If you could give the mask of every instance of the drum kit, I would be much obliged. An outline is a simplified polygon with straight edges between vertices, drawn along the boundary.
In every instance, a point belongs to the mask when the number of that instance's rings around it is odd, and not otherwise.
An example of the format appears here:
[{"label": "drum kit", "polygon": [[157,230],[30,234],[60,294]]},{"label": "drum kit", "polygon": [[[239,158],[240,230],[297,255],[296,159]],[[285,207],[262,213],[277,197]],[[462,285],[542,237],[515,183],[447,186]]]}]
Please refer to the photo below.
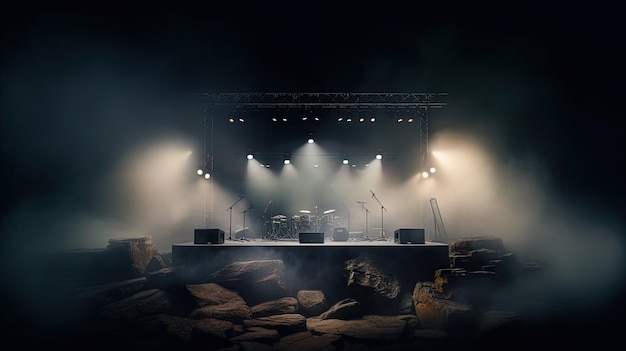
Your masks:
[{"label": "drum kit", "polygon": [[309,210],[304,209],[298,211],[298,213],[290,217],[280,214],[271,217],[272,222],[271,233],[268,233],[268,238],[272,240],[287,239],[298,239],[299,232],[318,232],[323,231],[327,237],[332,235],[334,228],[342,225],[340,216],[335,215],[336,209],[331,209],[324,211],[321,217],[316,216]]}]

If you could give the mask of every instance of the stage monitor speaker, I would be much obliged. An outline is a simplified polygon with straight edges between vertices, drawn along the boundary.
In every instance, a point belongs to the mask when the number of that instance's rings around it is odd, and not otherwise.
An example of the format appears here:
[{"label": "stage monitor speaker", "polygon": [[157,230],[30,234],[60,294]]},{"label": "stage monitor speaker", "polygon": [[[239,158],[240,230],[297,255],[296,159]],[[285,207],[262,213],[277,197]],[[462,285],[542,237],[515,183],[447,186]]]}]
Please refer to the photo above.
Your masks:
[{"label": "stage monitor speaker", "polygon": [[335,227],[333,231],[333,241],[347,241],[349,237],[349,233],[346,227]]},{"label": "stage monitor speaker", "polygon": [[398,229],[394,231],[394,242],[401,244],[425,244],[425,230],[422,228],[411,228],[409,229]]},{"label": "stage monitor speaker", "polygon": [[299,242],[302,243],[324,243],[324,232],[301,232],[298,234]]},{"label": "stage monitor speaker", "polygon": [[194,229],[194,244],[220,244],[224,243],[224,239],[225,233],[222,229]]}]

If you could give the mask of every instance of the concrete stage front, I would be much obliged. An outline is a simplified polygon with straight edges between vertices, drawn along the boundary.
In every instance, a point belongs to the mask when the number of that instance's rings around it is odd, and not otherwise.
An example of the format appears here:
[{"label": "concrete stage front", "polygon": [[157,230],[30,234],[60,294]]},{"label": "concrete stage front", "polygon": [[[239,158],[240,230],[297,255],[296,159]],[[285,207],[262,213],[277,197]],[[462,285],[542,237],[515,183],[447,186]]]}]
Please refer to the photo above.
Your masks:
[{"label": "concrete stage front", "polygon": [[371,257],[391,268],[399,276],[408,276],[413,281],[433,281],[435,269],[449,268],[449,245],[445,243],[427,241],[423,244],[400,244],[388,239],[380,240],[362,240],[334,241],[326,237],[324,243],[301,243],[297,240],[290,239],[276,240],[259,239],[237,240],[226,239],[222,244],[195,244],[191,242],[172,245],[173,266],[177,268],[180,278],[186,282],[206,282],[211,274],[228,264],[238,261],[280,259],[291,273],[301,279],[316,281],[324,281],[329,274],[342,274],[347,260],[363,257]]}]

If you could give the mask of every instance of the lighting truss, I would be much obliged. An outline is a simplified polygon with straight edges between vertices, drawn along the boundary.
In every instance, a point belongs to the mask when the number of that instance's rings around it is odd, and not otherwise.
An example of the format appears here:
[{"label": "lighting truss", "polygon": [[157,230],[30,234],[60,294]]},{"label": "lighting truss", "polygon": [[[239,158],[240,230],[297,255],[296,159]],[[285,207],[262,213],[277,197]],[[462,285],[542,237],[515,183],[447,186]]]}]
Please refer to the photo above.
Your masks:
[{"label": "lighting truss", "polygon": [[447,96],[447,93],[199,93],[197,97],[199,106],[228,106],[234,108],[270,108],[274,109],[287,108],[341,108],[362,107],[392,109],[397,108],[440,108],[446,106],[445,102],[441,101],[443,97]]}]

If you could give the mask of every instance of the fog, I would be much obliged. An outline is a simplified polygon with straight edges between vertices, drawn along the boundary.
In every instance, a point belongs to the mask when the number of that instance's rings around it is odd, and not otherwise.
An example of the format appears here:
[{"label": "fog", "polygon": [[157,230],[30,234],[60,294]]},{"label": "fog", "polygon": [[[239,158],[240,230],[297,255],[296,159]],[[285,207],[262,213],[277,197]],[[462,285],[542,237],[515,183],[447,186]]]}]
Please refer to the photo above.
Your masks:
[{"label": "fog", "polygon": [[[357,29],[359,41],[346,48],[342,35],[321,48],[337,50],[331,54],[307,45],[306,51],[288,54],[277,41],[261,54],[262,40],[241,40],[240,46],[230,41],[250,36],[227,32],[216,22],[204,28],[214,38],[208,41],[194,29],[161,29],[163,37],[139,33],[125,40],[111,32],[35,21],[36,25],[17,36],[2,60],[1,150],[5,160],[6,192],[0,227],[2,238],[0,257],[3,284],[17,300],[32,303],[38,296],[44,254],[73,249],[104,249],[110,239],[149,236],[160,252],[169,252],[174,244],[192,242],[194,228],[221,228],[228,235],[249,226],[257,236],[266,229],[263,221],[276,214],[292,217],[307,209],[319,213],[330,209],[350,231],[365,231],[376,239],[382,226],[389,238],[397,228],[426,228],[427,240],[435,240],[430,198],[437,199],[448,241],[478,235],[502,237],[506,249],[524,260],[540,262],[547,275],[535,284],[511,287],[515,294],[538,302],[566,302],[590,310],[622,293],[625,262],[623,220],[611,205],[600,202],[606,197],[623,194],[620,175],[620,130],[607,121],[610,113],[585,114],[601,106],[584,105],[582,100],[599,101],[581,93],[570,93],[566,77],[608,76],[576,70],[552,72],[552,62],[578,52],[583,38],[576,36],[574,46],[553,58],[546,50],[555,44],[550,36],[548,45],[518,37],[485,39],[483,30],[469,31],[448,22],[413,35],[396,36],[395,47],[369,54],[369,38]],[[216,159],[214,172],[208,181],[194,174],[197,166],[205,160],[203,115],[188,107],[189,92],[206,91],[316,91],[417,91],[444,86],[452,106],[431,113],[430,160],[438,171],[424,180],[417,158],[416,128],[372,129],[365,131],[333,126],[328,134],[319,133],[313,146],[282,139],[268,129],[217,129],[215,153],[241,153],[260,139],[258,159],[250,161],[230,157]],[[346,149],[370,153],[379,148],[399,154],[397,158],[343,166],[337,162]],[[614,163],[583,190],[576,187],[584,175],[566,173],[579,164],[589,167],[591,156]],[[291,166],[262,167],[264,151],[288,151],[297,156]],[[345,61],[341,62],[343,48],[352,51]],[[588,197],[596,186],[601,197]],[[396,35],[380,36],[385,44]],[[302,39],[290,32],[292,44]],[[603,95],[603,113],[610,109]],[[278,21],[273,29],[284,30]],[[485,124],[492,130],[482,134]]]}]

